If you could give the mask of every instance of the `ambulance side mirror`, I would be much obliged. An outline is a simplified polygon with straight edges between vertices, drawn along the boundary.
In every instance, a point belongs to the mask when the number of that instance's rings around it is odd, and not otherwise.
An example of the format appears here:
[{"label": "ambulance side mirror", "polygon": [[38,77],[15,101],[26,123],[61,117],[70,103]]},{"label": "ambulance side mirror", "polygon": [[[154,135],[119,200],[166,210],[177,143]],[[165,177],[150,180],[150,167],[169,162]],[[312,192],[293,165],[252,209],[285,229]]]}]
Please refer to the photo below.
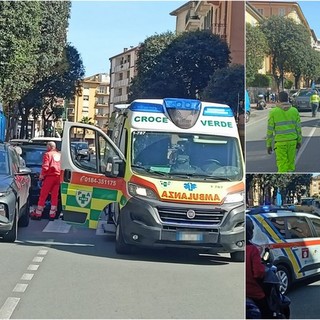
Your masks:
[{"label": "ambulance side mirror", "polygon": [[119,176],[120,171],[122,171],[121,168],[123,164],[123,160],[121,160],[118,156],[114,156],[112,157],[108,157],[105,174],[108,177],[115,177]]}]

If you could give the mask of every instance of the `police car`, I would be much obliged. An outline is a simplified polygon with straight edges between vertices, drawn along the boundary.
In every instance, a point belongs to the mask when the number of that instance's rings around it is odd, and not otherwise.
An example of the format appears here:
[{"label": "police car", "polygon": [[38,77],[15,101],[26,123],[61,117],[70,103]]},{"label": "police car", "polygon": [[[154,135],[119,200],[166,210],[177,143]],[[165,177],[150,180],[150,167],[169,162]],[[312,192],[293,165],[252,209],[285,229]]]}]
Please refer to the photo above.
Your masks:
[{"label": "police car", "polygon": [[299,280],[314,276],[320,274],[320,217],[308,213],[291,211],[287,208],[273,208],[269,210],[264,206],[258,213],[257,210],[247,210],[247,214],[252,220],[254,224],[254,234],[252,242],[262,248],[269,247],[276,266],[278,275],[282,282],[281,290],[283,294],[290,288],[291,284]]}]

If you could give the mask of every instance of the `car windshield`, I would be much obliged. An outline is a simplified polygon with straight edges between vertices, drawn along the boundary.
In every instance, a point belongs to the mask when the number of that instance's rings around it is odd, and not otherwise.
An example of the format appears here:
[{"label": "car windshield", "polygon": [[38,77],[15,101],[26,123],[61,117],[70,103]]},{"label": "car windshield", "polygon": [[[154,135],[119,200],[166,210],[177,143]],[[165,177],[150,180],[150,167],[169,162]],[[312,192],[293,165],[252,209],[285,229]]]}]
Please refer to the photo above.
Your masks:
[{"label": "car windshield", "polygon": [[307,90],[301,90],[300,92],[299,90],[298,96],[301,97],[310,96],[311,95],[311,91]]},{"label": "car windshield", "polygon": [[133,145],[132,149],[133,151],[131,161],[133,170],[140,173],[157,174],[172,176],[179,176],[183,178],[187,178],[192,177],[201,179],[234,180],[241,180],[243,175],[241,155],[238,140],[232,137],[192,134],[188,133],[182,134],[171,133],[143,132],[137,131],[133,133],[132,141]]},{"label": "car windshield", "polygon": [[84,149],[88,149],[88,144],[84,142],[85,143],[71,143],[72,147],[73,146],[78,150]]},{"label": "car windshield", "polygon": [[30,166],[41,166],[42,164],[43,155],[46,151],[46,149],[41,149],[27,148],[23,148],[22,155],[21,155],[22,157],[25,161],[27,167]]},{"label": "car windshield", "polygon": [[0,175],[8,175],[9,173],[9,169],[7,153],[6,154],[5,150],[0,150]]}]

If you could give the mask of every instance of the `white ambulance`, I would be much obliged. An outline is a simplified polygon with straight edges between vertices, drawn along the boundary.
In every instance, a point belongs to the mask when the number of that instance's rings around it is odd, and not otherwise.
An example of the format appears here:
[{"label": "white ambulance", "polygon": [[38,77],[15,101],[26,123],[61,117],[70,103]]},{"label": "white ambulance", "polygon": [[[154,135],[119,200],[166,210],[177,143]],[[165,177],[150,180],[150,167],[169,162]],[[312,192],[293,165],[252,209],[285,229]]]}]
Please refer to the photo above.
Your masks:
[{"label": "white ambulance", "polygon": [[[244,162],[236,123],[231,109],[226,105],[195,100],[172,98],[161,99],[135,100],[119,114],[115,122],[111,138],[100,128],[84,124],[66,122],[63,135],[62,152],[62,165],[63,173],[61,190],[64,219],[96,229],[101,219],[106,221],[108,231],[113,225],[116,233],[116,251],[120,254],[129,253],[133,246],[170,247],[185,247],[203,249],[211,249],[217,252],[229,252],[233,261],[244,261]],[[79,156],[71,148],[73,140],[87,141],[94,151],[89,160]]]}]

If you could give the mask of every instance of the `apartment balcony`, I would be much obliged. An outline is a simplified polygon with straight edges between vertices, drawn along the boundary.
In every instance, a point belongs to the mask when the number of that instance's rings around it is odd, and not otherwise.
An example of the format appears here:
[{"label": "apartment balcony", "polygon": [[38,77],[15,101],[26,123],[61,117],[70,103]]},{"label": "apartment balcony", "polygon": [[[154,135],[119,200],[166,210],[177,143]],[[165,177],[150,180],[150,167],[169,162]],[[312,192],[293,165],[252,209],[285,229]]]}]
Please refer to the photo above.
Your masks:
[{"label": "apartment balcony", "polygon": [[109,103],[107,102],[100,102],[96,101],[94,105],[95,108],[108,107],[109,105]]},{"label": "apartment balcony", "polygon": [[109,96],[109,92],[101,92],[98,90],[96,90],[95,95],[96,96]]},{"label": "apartment balcony", "polygon": [[103,113],[98,113],[96,114],[95,115],[95,119],[105,119],[109,118],[109,114],[108,113],[102,114]]},{"label": "apartment balcony", "polygon": [[198,15],[205,16],[207,13],[212,7],[212,5],[217,6],[219,6],[220,1],[196,1],[195,8],[195,13]]},{"label": "apartment balcony", "polygon": [[115,81],[113,87],[127,87],[129,84],[129,80],[128,78],[126,79]]},{"label": "apartment balcony", "polygon": [[130,67],[130,63],[128,62],[115,66],[116,67],[112,68],[112,72],[115,73],[120,72],[126,70],[128,70]]},{"label": "apartment balcony", "polygon": [[198,16],[194,14],[194,10],[189,10],[186,16],[186,18],[185,25],[186,23],[185,29],[189,31],[195,31],[199,29],[200,27],[200,20],[199,16]]},{"label": "apartment balcony", "polygon": [[115,96],[112,102],[112,103],[116,104],[117,103],[127,103],[128,97],[128,96],[126,93],[125,95],[117,96]]}]

